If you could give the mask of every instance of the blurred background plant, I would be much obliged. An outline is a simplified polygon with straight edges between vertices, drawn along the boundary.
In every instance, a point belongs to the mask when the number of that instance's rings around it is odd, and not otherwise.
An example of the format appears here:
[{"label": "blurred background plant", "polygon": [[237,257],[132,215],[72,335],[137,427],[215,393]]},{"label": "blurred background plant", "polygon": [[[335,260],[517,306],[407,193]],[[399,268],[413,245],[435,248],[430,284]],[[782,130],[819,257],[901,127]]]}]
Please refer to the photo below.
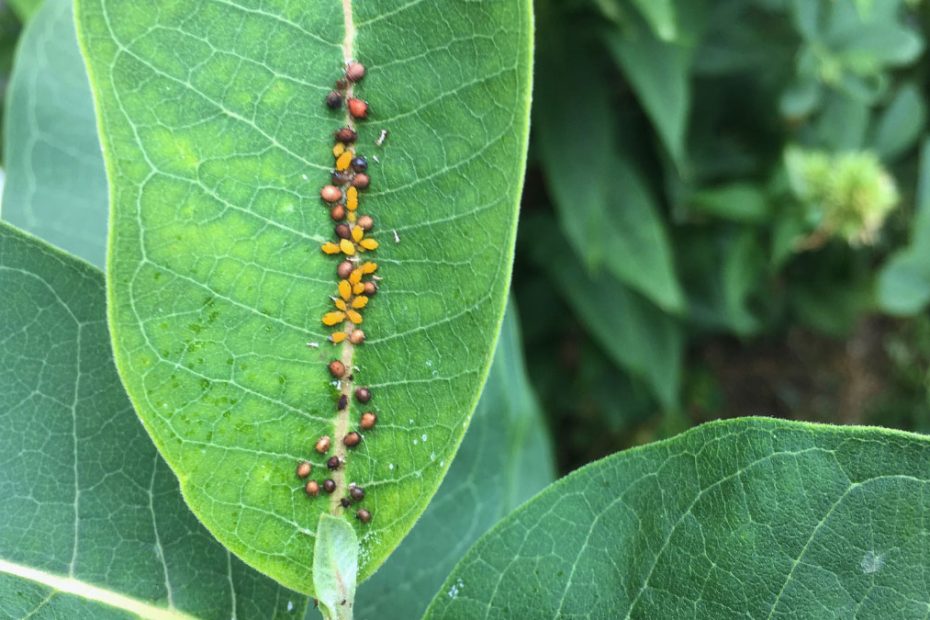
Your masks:
[{"label": "blurred background plant", "polygon": [[926,134],[928,63],[924,41],[930,18],[926,2],[893,0],[538,0],[537,69],[532,147],[514,281],[531,374],[554,431],[562,472],[622,448],[664,437],[712,418],[756,414],[839,423],[866,423],[929,432],[930,304],[930,142]]}]

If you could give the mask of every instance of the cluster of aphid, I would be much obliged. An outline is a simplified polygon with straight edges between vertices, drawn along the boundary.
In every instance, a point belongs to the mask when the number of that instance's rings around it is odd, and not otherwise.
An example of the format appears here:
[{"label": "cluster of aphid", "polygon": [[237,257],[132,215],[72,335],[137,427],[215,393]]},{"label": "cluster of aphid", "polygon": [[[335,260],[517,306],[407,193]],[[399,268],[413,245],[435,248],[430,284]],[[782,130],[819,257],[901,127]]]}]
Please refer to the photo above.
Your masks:
[{"label": "cluster of aphid", "polygon": [[[365,342],[365,334],[359,326],[363,321],[362,311],[378,290],[376,271],[379,267],[375,262],[362,260],[361,256],[378,248],[379,243],[368,235],[374,227],[373,217],[359,213],[359,192],[367,189],[370,183],[367,159],[356,151],[357,133],[351,125],[354,121],[368,118],[368,103],[351,95],[352,86],[365,76],[365,67],[357,62],[349,62],[344,77],[337,80],[335,89],[326,98],[326,105],[333,110],[340,110],[345,102],[349,116],[349,125],[336,131],[333,152],[335,164],[330,183],[322,188],[320,194],[335,224],[335,240],[324,243],[321,248],[324,254],[343,257],[336,270],[338,278],[337,295],[332,298],[335,309],[324,314],[321,321],[325,326],[337,328],[328,339],[334,344],[347,342],[356,347]],[[327,367],[334,380],[350,385],[355,377],[341,360],[332,360]],[[314,480],[307,481],[304,488],[309,497],[318,496],[321,489],[329,495],[337,491],[337,484],[331,477],[321,483]],[[364,499],[366,491],[355,483],[349,483],[347,495],[340,502],[343,509]],[[366,410],[359,419],[359,428],[364,431],[372,430],[377,422],[376,413]],[[341,439],[347,449],[355,448],[363,439],[358,431],[350,431]],[[323,436],[316,442],[315,449],[321,455],[328,454],[333,444],[329,436]],[[354,390],[355,401],[364,405],[372,399],[369,388],[359,387]],[[305,479],[313,472],[311,462],[303,461],[297,466],[298,478]],[[344,466],[345,458],[333,455],[325,463],[330,472]],[[349,408],[349,398],[344,392],[337,402],[337,411],[342,412]],[[371,513],[362,507],[355,514],[363,524],[371,521]]]}]

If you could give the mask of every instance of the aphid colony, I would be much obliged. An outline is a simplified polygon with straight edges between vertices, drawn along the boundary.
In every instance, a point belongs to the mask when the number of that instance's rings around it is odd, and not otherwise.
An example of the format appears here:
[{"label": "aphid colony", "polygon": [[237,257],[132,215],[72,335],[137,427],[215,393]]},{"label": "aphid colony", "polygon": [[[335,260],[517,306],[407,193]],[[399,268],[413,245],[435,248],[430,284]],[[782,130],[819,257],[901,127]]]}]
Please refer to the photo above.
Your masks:
[{"label": "aphid colony", "polygon": [[[362,312],[378,291],[376,272],[379,268],[375,262],[363,259],[364,255],[377,249],[380,244],[369,235],[374,228],[374,218],[359,213],[360,193],[369,187],[368,160],[356,150],[358,135],[352,123],[368,118],[368,103],[351,95],[353,86],[365,76],[365,66],[355,61],[347,63],[344,76],[336,82],[335,89],[326,96],[325,103],[331,110],[340,110],[345,103],[348,114],[347,125],[335,132],[335,143],[332,151],[335,163],[329,183],[321,189],[320,195],[334,224],[334,239],[323,244],[321,249],[326,254],[342,258],[335,271],[338,281],[336,295],[332,297],[333,309],[322,316],[324,326],[335,328],[328,339],[335,345],[342,343],[358,346],[365,342],[365,332],[359,327],[363,322]],[[341,414],[349,409],[348,392],[352,392],[357,403],[366,405],[372,398],[371,390],[362,386],[351,390],[354,377],[346,363],[335,358],[328,365],[329,374],[345,388],[337,402],[337,412]],[[307,481],[304,488],[308,497],[317,497],[321,489],[328,494],[336,493],[338,485],[333,478],[326,478],[321,483],[314,480]],[[338,502],[343,509],[365,498],[364,488],[350,482],[346,495]],[[337,453],[326,460],[326,468],[335,473],[345,464],[345,451],[337,445]],[[377,423],[377,415],[371,411],[364,411],[359,418],[359,430],[371,431]],[[356,448],[364,437],[357,431],[349,431],[340,440],[345,449]],[[330,436],[323,436],[315,443],[315,450],[321,455],[327,455],[334,446]],[[311,462],[303,461],[297,465],[296,473],[299,479],[308,479],[313,469]],[[362,523],[369,523],[372,517],[368,510],[360,508],[355,515]],[[351,361],[351,349],[347,359]]]}]

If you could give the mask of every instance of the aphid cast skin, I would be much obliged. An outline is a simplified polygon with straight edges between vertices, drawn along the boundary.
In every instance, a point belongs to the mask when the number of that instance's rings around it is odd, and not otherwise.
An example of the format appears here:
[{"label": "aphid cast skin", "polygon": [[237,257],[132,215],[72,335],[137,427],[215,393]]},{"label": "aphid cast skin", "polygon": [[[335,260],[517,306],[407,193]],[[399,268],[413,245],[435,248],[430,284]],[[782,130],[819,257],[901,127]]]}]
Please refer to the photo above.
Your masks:
[{"label": "aphid cast skin", "polygon": [[329,436],[323,436],[315,443],[315,449],[318,453],[323,454],[327,453],[331,446],[331,440]]},{"label": "aphid cast skin", "polygon": [[370,401],[372,397],[372,393],[368,388],[360,387],[355,390],[355,398],[361,403],[366,403]]},{"label": "aphid cast skin", "polygon": [[310,475],[312,468],[312,464],[306,461],[302,461],[304,462],[299,463],[296,469],[296,476],[302,479]]},{"label": "aphid cast skin", "polygon": [[343,444],[347,447],[351,448],[357,446],[361,441],[361,436],[356,432],[350,432],[344,436],[343,440]]},{"label": "aphid cast skin", "polygon": [[348,80],[354,82],[358,82],[364,78],[366,71],[365,66],[356,61],[351,61],[346,68],[345,75]]},{"label": "aphid cast skin", "polygon": [[379,147],[383,146],[389,134],[389,130],[382,129],[379,134],[379,136],[374,144]]},{"label": "aphid cast skin", "polygon": [[356,514],[357,517],[362,523],[367,524],[370,522],[372,517],[370,512],[365,509],[359,509]]},{"label": "aphid cast skin", "polygon": [[366,412],[362,414],[360,421],[360,427],[364,430],[371,430],[376,425],[377,421],[377,417],[375,413],[371,412]]}]

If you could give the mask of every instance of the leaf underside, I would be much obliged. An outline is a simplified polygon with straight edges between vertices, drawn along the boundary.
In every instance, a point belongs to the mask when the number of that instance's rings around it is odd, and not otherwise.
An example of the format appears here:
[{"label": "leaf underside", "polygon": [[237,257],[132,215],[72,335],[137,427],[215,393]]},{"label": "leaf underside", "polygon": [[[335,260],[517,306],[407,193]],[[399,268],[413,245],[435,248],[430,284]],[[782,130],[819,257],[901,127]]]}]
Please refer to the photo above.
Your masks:
[{"label": "leaf underside", "polygon": [[[364,507],[374,515],[370,525],[355,524],[361,542],[360,580],[371,574],[410,529],[436,489],[464,433],[484,379],[504,307],[525,156],[530,78],[531,16],[528,1],[453,3],[315,2],[212,0],[141,3],[131,0],[80,0],[76,14],[96,102],[111,189],[109,278],[110,316],[117,364],[131,399],[157,446],[179,478],[188,505],[222,543],[253,566],[293,588],[310,592],[313,536],[320,513],[331,509],[330,497],[307,500],[293,469],[298,460],[311,460],[316,480],[326,476],[325,459],[312,450],[318,436],[333,435],[337,393],[325,368],[335,353],[320,322],[336,292],[335,259],[319,252],[321,243],[333,238],[332,223],[318,196],[332,166],[332,133],[346,121],[321,103],[344,65],[344,4],[351,6],[356,33],[351,54],[366,64],[369,73],[355,91],[371,104],[371,119],[359,124],[359,152],[369,156],[372,185],[362,196],[361,211],[375,216],[381,290],[364,311],[365,344],[354,351],[354,381],[372,389],[379,424],[350,455],[342,476],[366,488]],[[352,402],[348,422],[355,425],[363,409]],[[374,146],[382,130],[390,132],[382,146]]]},{"label": "leaf underside", "polygon": [[850,618],[920,618],[930,609],[930,577],[924,569],[930,548],[930,441],[925,436],[865,427],[834,427],[756,418],[710,423],[672,439],[617,454],[567,476],[501,522],[466,554],[431,604],[426,618]]}]

